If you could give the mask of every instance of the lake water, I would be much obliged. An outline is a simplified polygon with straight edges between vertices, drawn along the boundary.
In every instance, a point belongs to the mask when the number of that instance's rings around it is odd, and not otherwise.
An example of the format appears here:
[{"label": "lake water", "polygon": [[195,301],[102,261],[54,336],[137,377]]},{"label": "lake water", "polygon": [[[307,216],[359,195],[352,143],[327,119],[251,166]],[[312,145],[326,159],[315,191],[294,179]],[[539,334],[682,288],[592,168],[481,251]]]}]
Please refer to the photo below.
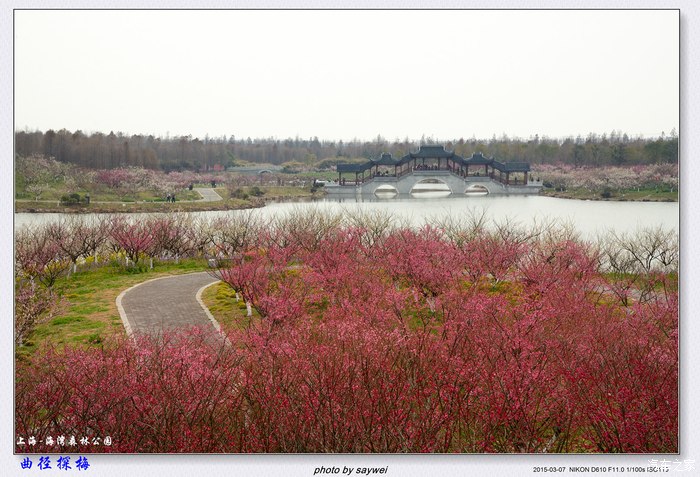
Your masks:
[{"label": "lake water", "polygon": [[[305,207],[314,207],[333,212],[356,211],[380,211],[392,214],[414,225],[421,225],[427,221],[450,215],[455,217],[484,212],[488,218],[494,221],[510,220],[525,226],[533,223],[554,220],[572,224],[584,237],[593,238],[596,234],[610,230],[621,232],[631,232],[646,227],[659,227],[679,232],[679,204],[675,202],[620,202],[572,200],[538,196],[484,196],[444,198],[410,198],[379,199],[373,196],[357,198],[353,196],[345,198],[327,198],[309,203],[282,202],[270,204],[255,211],[265,217],[269,217]],[[15,228],[28,224],[39,224],[57,220],[65,214],[45,214],[17,213],[15,217]],[[241,211],[192,212],[192,214],[208,217],[239,213]]]}]

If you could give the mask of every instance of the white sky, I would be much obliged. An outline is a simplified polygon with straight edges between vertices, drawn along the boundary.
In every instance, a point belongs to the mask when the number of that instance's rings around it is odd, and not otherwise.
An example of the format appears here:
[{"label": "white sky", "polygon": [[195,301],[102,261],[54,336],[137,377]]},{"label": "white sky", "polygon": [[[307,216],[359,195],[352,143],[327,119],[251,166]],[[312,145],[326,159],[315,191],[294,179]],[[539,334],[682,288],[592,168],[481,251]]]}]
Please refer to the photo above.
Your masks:
[{"label": "white sky", "polygon": [[54,129],[170,135],[261,137],[292,137],[332,139],[419,138],[424,134],[439,139],[501,136],[527,137],[536,134],[558,137],[620,130],[631,135],[656,136],[679,126],[679,13],[675,11],[104,11],[15,11],[15,128]]}]

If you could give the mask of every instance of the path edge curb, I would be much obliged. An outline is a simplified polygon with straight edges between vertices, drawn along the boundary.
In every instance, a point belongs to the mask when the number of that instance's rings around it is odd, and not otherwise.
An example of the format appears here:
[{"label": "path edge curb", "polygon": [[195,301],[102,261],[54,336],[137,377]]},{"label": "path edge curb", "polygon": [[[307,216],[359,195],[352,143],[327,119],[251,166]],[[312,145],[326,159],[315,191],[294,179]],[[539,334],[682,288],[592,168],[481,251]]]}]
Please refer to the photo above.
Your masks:
[{"label": "path edge curb", "polygon": [[[133,337],[133,329],[129,321],[125,311],[122,304],[122,300],[125,295],[130,291],[142,285],[149,283],[153,281],[176,277],[181,275],[165,275],[167,276],[158,277],[147,280],[136,284],[124,290],[117,296],[116,301],[116,305],[128,337]],[[194,272],[197,273],[202,273],[200,272]]]},{"label": "path edge curb", "polygon": [[222,281],[219,279],[214,279],[216,280],[203,286],[197,290],[195,297],[197,301],[215,328],[219,333],[222,333],[222,329],[220,325],[208,308],[205,304],[202,299],[202,295],[205,289],[216,284]]}]

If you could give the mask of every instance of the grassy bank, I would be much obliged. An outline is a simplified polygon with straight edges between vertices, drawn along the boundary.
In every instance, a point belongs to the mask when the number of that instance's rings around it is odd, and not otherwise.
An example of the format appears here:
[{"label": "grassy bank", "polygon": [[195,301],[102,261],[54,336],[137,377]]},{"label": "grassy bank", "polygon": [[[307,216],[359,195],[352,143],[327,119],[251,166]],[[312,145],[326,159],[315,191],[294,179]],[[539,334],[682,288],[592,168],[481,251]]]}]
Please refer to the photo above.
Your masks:
[{"label": "grassy bank", "polygon": [[186,212],[217,210],[232,210],[252,208],[264,205],[264,201],[258,201],[234,199],[213,202],[195,201],[190,202],[180,201],[174,203],[158,202],[109,202],[85,204],[70,206],[62,205],[58,202],[38,201],[15,201],[15,213],[136,213],[159,212],[171,212],[175,211]]},{"label": "grassy bank", "polygon": [[[261,186],[256,188],[253,186],[230,189],[224,188],[215,188],[216,192],[223,197],[223,201],[179,200],[174,203],[168,203],[161,200],[123,201],[109,201],[101,202],[93,199],[90,204],[64,205],[57,200],[15,200],[15,212],[20,213],[132,213],[165,212],[179,211],[184,212],[248,209],[264,206],[266,202],[289,200],[309,199],[321,196],[324,192],[312,192],[310,187],[303,188],[288,186]],[[231,197],[231,190],[238,191],[237,197]]]},{"label": "grassy bank", "polygon": [[611,192],[607,195],[600,191],[594,191],[586,189],[567,189],[563,191],[552,188],[544,188],[541,194],[545,196],[560,198],[584,200],[617,201],[659,202],[678,202],[678,191],[646,189],[631,189]]}]

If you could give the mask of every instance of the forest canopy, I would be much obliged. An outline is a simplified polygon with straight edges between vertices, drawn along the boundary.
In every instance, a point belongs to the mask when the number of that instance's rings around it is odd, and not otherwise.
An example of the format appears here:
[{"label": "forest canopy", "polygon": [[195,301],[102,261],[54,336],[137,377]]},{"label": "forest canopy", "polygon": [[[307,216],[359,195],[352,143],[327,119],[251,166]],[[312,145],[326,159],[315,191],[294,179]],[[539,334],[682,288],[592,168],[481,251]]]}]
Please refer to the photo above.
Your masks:
[{"label": "forest canopy", "polygon": [[317,137],[307,139],[295,138],[239,138],[233,135],[201,138],[191,136],[159,137],[151,135],[127,135],[120,132],[105,134],[97,131],[89,134],[63,129],[56,131],[16,131],[15,136],[15,154],[22,156],[41,154],[53,157],[60,161],[97,169],[107,169],[133,166],[165,171],[180,170],[208,171],[249,164],[282,164],[292,162],[323,168],[331,168],[336,163],[351,159],[376,157],[385,151],[399,158],[423,144],[444,144],[447,149],[466,157],[477,151],[502,161],[525,161],[535,164],[570,164],[574,166],[619,166],[647,164],[678,163],[678,137],[675,130],[656,138],[631,137],[618,131],[600,135],[592,133],[584,137],[551,138],[536,136],[526,139],[494,136],[490,139],[464,138],[453,140],[439,140],[423,137],[419,140],[401,139],[390,141],[380,136],[371,141],[354,140],[346,142],[342,141],[321,140]]}]

